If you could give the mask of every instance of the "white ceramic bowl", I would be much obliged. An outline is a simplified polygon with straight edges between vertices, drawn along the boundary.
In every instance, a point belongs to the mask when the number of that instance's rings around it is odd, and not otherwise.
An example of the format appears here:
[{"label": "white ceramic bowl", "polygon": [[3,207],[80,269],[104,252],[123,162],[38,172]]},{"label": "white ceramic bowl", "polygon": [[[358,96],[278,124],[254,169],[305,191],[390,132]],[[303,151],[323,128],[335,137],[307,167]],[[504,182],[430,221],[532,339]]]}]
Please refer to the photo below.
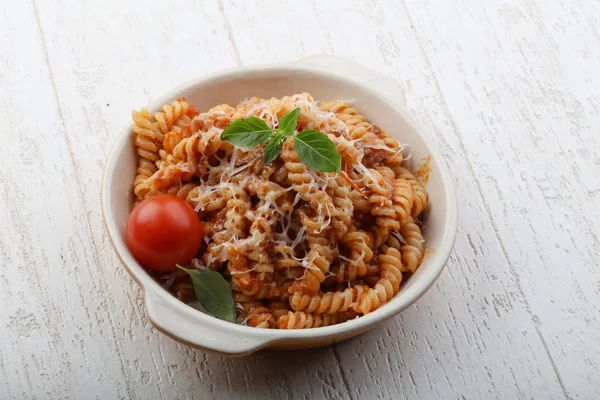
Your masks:
[{"label": "white ceramic bowl", "polygon": [[126,221],[130,212],[132,185],[136,170],[136,156],[133,145],[131,123],[124,128],[107,160],[102,183],[102,205],[106,226],[113,245],[123,264],[145,293],[145,304],[149,319],[158,330],[178,341],[195,347],[229,356],[239,356],[249,354],[263,348],[304,348],[321,346],[344,340],[362,333],[404,310],[428,290],[444,268],[453,246],[457,229],[457,205],[452,180],[445,162],[437,147],[424,127],[412,118],[406,107],[402,89],[391,79],[359,65],[328,56],[314,56],[292,63],[232,69],[202,77],[172,90],[148,105],[150,112],[158,111],[162,105],[183,96],[199,110],[206,110],[215,105],[223,103],[235,104],[248,96],[279,97],[307,91],[320,101],[339,99],[348,100],[372,121],[403,143],[409,143],[413,161],[431,155],[431,176],[426,186],[430,199],[424,235],[426,239],[427,255],[417,272],[406,281],[394,299],[374,312],[338,325],[302,330],[265,330],[228,323],[201,312],[178,300],[156,282],[133,257],[124,241]]}]

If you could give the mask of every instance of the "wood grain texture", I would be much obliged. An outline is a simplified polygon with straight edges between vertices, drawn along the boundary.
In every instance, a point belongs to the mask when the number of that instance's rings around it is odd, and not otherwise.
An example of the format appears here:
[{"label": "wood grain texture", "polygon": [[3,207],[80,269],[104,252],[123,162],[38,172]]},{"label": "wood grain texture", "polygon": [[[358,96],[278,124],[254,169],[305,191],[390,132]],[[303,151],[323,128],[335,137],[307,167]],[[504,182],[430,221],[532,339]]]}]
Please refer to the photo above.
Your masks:
[{"label": "wood grain texture", "polygon": [[[0,220],[4,227],[0,240],[0,301],[0,398],[266,398],[467,398],[558,398],[591,399],[600,397],[600,159],[600,2],[582,0],[464,1],[226,1],[117,2],[35,0],[0,4],[0,39],[4,45],[0,65],[0,117],[5,154],[0,159]],[[232,66],[287,61],[318,53],[337,55],[360,62],[396,79],[404,88],[409,106],[431,130],[448,159],[460,199],[460,232],[448,267],[428,294],[394,320],[354,340],[324,349],[290,353],[263,352],[243,359],[225,359],[182,346],[154,331],[144,314],[141,293],[119,264],[105,233],[100,210],[99,188],[104,160],[133,107],[137,109],[171,87],[199,75]]]}]

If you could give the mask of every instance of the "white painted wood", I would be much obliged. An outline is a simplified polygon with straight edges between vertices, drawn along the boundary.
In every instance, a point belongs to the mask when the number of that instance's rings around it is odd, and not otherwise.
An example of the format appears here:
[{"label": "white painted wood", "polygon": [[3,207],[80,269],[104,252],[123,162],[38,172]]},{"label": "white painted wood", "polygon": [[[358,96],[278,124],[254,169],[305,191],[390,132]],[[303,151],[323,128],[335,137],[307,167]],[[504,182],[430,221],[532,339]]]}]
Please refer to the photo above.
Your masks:
[{"label": "white painted wood", "polygon": [[[462,1],[228,1],[52,1],[2,2],[0,9],[0,118],[4,153],[0,160],[0,301],[0,398],[231,398],[260,399],[270,395],[283,398],[568,398],[591,399],[600,397],[600,209],[600,23],[600,3],[586,0]],[[121,267],[104,232],[99,202],[99,186],[104,159],[133,107],[139,107],[172,86],[202,74],[233,66],[292,60],[318,52],[346,57],[394,77],[405,88],[408,105],[432,131],[448,158],[460,198],[460,231],[450,264],[430,292],[400,316],[364,336],[329,348],[293,353],[264,352],[242,359],[224,359],[182,346],[154,331],[145,317],[138,289]]]}]

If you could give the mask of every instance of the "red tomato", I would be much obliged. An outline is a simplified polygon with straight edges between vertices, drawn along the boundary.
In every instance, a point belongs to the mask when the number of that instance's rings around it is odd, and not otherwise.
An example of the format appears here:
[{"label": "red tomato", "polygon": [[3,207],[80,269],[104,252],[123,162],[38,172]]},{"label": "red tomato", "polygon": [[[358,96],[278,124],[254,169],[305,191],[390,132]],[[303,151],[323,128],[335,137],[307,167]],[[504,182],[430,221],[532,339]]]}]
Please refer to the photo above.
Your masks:
[{"label": "red tomato", "polygon": [[176,269],[176,264],[185,265],[194,257],[200,248],[202,240],[202,226],[197,214],[191,206],[183,200],[173,195],[158,195],[149,198],[138,204],[130,214],[127,226],[126,239],[129,249],[140,263],[149,268],[160,271],[170,271]]}]

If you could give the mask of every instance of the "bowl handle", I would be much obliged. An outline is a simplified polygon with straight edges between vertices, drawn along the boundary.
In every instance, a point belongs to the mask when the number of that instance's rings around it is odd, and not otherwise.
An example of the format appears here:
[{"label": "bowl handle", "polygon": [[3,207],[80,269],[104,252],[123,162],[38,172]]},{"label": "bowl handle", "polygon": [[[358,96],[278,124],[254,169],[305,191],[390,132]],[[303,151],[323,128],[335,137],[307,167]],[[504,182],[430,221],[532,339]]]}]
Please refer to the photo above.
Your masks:
[{"label": "bowl handle", "polygon": [[[164,298],[165,294],[160,294],[148,287],[145,291],[145,304],[149,320],[157,330],[177,341],[202,350],[218,353],[223,356],[236,357],[250,354],[268,345],[273,340],[260,333],[267,333],[259,329],[255,332],[250,332],[246,329],[239,333],[232,333],[227,328],[223,329],[220,325],[229,323],[217,320],[208,315],[200,314],[197,310],[187,306],[175,308]],[[242,328],[233,326],[233,328]]]},{"label": "bowl handle", "polygon": [[367,84],[376,91],[383,94],[388,101],[397,106],[406,107],[406,101],[404,91],[400,85],[393,79],[376,71],[349,60],[333,56],[325,55],[315,55],[298,59],[298,63],[315,65],[323,68],[335,71],[347,77]]}]

